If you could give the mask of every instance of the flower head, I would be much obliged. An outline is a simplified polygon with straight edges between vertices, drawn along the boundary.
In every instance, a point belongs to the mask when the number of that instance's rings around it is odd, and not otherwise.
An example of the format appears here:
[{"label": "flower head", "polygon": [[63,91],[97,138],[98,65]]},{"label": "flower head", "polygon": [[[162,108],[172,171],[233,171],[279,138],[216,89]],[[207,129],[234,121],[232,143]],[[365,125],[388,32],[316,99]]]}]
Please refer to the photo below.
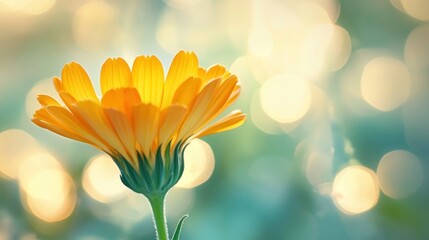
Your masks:
[{"label": "flower head", "polygon": [[236,100],[240,92],[237,77],[228,72],[223,66],[215,65],[206,70],[199,66],[195,53],[181,51],[174,58],[164,80],[163,64],[154,56],[140,56],[136,58],[131,69],[122,58],[107,59],[101,70],[100,82],[102,98],[99,99],[85,70],[78,64],[73,62],[65,65],[60,78],[54,78],[53,83],[65,106],[63,106],[52,97],[45,95],[39,95],[38,100],[42,106],[34,115],[32,121],[39,126],[71,139],[87,143],[109,154],[121,170],[121,178],[125,185],[136,191],[146,195],[153,191],[166,192],[178,181],[183,171],[183,150],[191,139],[232,129],[241,125],[245,119],[245,115],[239,111],[234,111],[218,120],[217,117]]}]

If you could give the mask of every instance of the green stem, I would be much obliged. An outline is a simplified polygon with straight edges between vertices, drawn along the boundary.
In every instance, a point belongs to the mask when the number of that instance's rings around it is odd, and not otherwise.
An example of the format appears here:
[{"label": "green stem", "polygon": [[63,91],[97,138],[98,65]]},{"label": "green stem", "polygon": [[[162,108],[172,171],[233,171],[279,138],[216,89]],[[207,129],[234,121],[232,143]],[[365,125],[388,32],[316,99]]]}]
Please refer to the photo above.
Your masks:
[{"label": "green stem", "polygon": [[155,195],[148,198],[152,209],[154,223],[157,234],[157,239],[160,240],[169,240],[167,226],[166,221],[164,204],[165,202],[165,194],[161,194],[159,195]]}]

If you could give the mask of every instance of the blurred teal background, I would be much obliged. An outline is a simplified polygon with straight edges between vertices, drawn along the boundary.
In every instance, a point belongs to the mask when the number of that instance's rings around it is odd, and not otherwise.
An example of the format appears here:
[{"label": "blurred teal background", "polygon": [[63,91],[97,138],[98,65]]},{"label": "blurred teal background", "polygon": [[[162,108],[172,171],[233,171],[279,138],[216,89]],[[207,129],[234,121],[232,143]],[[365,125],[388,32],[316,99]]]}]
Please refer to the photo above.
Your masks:
[{"label": "blurred teal background", "polygon": [[207,143],[196,141],[186,157],[188,169],[179,187],[173,189],[166,200],[170,232],[182,214],[190,214],[184,225],[182,240],[349,239],[429,239],[428,177],[429,139],[429,0],[302,0],[165,0],[161,1],[77,0],[0,0],[0,240],[71,239],[87,240],[110,239],[155,239],[149,207],[144,197],[133,193],[122,186],[116,169],[106,157],[96,150],[39,128],[29,121],[37,107],[36,94],[56,95],[50,80],[59,75],[64,64],[75,60],[88,71],[97,89],[101,66],[106,58],[121,56],[131,64],[136,56],[154,54],[168,67],[175,53],[182,49],[195,51],[203,67],[220,63],[239,76],[243,92],[235,106],[248,114],[248,120],[242,128],[202,139]]}]

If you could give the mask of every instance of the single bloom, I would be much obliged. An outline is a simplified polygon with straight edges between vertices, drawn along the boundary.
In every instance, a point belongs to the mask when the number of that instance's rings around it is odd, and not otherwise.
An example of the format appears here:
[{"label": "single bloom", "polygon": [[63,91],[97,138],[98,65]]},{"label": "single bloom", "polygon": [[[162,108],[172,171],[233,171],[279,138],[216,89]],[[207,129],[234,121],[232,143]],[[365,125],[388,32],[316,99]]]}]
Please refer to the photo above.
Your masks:
[{"label": "single bloom", "polygon": [[218,117],[239,97],[240,89],[237,77],[226,70],[223,66],[215,65],[207,69],[200,67],[196,55],[192,52],[180,51],[174,58],[165,77],[163,66],[156,56],[140,56],[136,58],[131,69],[122,58],[109,59],[103,64],[100,75],[101,99],[97,96],[87,72],[78,64],[73,62],[65,65],[60,78],[54,78],[53,83],[64,105],[47,95],[39,95],[38,100],[42,107],[35,112],[32,121],[39,126],[66,137],[89,144],[109,154],[121,170],[121,179],[126,186],[147,196],[154,193],[165,194],[180,178],[183,172],[183,152],[186,146],[192,139],[229,130],[240,126],[245,120],[245,116],[241,111],[236,110],[220,118]]}]

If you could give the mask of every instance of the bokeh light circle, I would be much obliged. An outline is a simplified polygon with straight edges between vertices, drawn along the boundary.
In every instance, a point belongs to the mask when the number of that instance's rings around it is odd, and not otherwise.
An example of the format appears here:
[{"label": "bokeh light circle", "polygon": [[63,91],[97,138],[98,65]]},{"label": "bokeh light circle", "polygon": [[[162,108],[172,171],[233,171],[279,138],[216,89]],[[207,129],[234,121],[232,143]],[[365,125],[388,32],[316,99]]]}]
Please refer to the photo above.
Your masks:
[{"label": "bokeh light circle", "polygon": [[95,0],[97,1],[90,1],[79,8],[74,15],[72,24],[73,36],[77,44],[84,49],[96,51],[101,50],[115,42],[121,35],[120,30],[117,24],[117,14],[116,9],[104,1]]},{"label": "bokeh light circle", "polygon": [[264,83],[261,88],[260,94],[261,106],[265,113],[274,120],[281,123],[289,123],[294,122],[300,119],[305,115],[309,108],[311,103],[311,92],[308,83],[292,75],[278,75],[271,78]]},{"label": "bokeh light circle", "polygon": [[34,138],[30,135],[24,131],[19,129],[10,129],[0,133],[0,174],[10,178],[17,178],[18,176],[19,168],[22,162],[31,155],[39,150],[38,144]]},{"label": "bokeh light circle", "polygon": [[429,36],[429,24],[425,24],[420,26],[419,26],[412,31],[409,35],[405,44],[404,51],[404,56],[405,62],[410,69],[417,71],[426,71],[429,67],[429,58],[426,56],[429,56],[429,46],[428,42]]},{"label": "bokeh light circle", "polygon": [[429,20],[429,1],[425,0],[401,0],[401,3],[404,10],[411,16],[416,18],[420,20],[426,21]]},{"label": "bokeh light circle", "polygon": [[300,121],[296,121],[291,123],[280,123],[274,120],[269,116],[267,114],[262,108],[260,98],[260,91],[256,91],[252,97],[250,105],[250,117],[253,124],[260,130],[268,134],[276,135],[280,134],[284,134],[286,132],[292,132],[295,128],[299,126]]},{"label": "bokeh light circle", "polygon": [[83,187],[87,194],[94,199],[100,202],[111,202],[119,199],[125,196],[127,189],[123,184],[120,179],[120,171],[113,161],[109,155],[105,154],[101,154],[92,158],[87,164],[84,170],[83,177],[82,181]]},{"label": "bokeh light circle", "polygon": [[257,56],[268,56],[272,51],[274,47],[274,45],[272,37],[270,31],[264,26],[260,24],[259,24],[254,27],[250,30],[248,41],[248,45],[249,51],[253,54]]},{"label": "bokeh light circle", "polygon": [[34,175],[47,170],[56,169],[62,169],[61,165],[58,161],[53,155],[46,151],[42,151],[35,153],[33,153],[24,160],[21,164],[18,171],[18,177],[21,188],[25,191],[27,191],[32,180]]},{"label": "bokeh light circle", "polygon": [[299,74],[313,78],[319,76],[321,73],[339,70],[345,65],[350,56],[351,50],[351,41],[348,32],[343,28],[334,24],[318,24],[309,29],[308,30],[308,34],[302,43],[303,47],[302,53],[300,55],[300,65],[301,73]]},{"label": "bokeh light circle", "polygon": [[182,9],[190,7],[196,4],[202,0],[163,0],[163,2],[164,2],[170,7],[178,9]]},{"label": "bokeh light circle", "polygon": [[384,155],[380,161],[377,170],[377,174],[380,181],[380,186],[383,193],[392,198],[397,199],[401,199],[407,197],[416,192],[421,185],[423,180],[423,172],[421,163],[419,158],[410,152],[403,150],[395,150]]},{"label": "bokeh light circle", "polygon": [[19,171],[19,183],[22,194],[22,200],[28,211],[41,220],[48,222],[56,222],[68,218],[74,210],[77,198],[75,186],[73,180],[63,168],[56,158],[47,152],[42,152],[29,156],[21,165]]},{"label": "bokeh light circle", "polygon": [[34,175],[28,186],[27,195],[27,203],[33,214],[37,217],[47,222],[56,222],[64,219],[70,216],[74,209],[76,202],[76,190],[72,179],[64,170],[56,169],[49,169]]},{"label": "bokeh light circle", "polygon": [[332,197],[337,207],[343,212],[350,215],[363,213],[375,206],[379,198],[379,183],[376,175],[372,170],[362,166],[350,166],[341,170],[335,177],[332,189]]},{"label": "bokeh light circle", "polygon": [[46,12],[52,8],[55,5],[56,1],[57,0],[30,0],[27,5],[23,8],[22,7],[21,11],[28,14],[37,15],[42,14]]},{"label": "bokeh light circle", "polygon": [[46,12],[52,8],[55,4],[56,0],[0,0],[0,12],[3,4],[5,6],[10,9],[6,10],[19,11],[28,14],[33,15],[37,15],[42,14]]},{"label": "bokeh light circle", "polygon": [[325,50],[325,63],[327,70],[332,71],[336,71],[340,69],[345,65],[348,60],[350,56],[352,47],[350,35],[349,35],[348,31],[340,26],[332,24],[323,25],[321,34],[326,34],[330,37]]},{"label": "bokeh light circle", "polygon": [[407,68],[403,62],[394,58],[388,57],[377,57],[368,62],[364,68],[361,78],[361,90],[363,98],[372,106],[377,109],[383,111],[390,111],[402,105],[409,97],[411,93],[411,77]]},{"label": "bokeh light circle", "polygon": [[182,176],[176,186],[183,188],[193,188],[203,183],[209,179],[213,172],[215,164],[215,160],[213,152],[209,144],[199,139],[193,139],[190,144],[186,147],[184,155],[184,171]]},{"label": "bokeh light circle", "polygon": [[31,1],[32,0],[0,0],[0,4],[2,4],[6,6],[11,9],[16,10],[20,10],[25,8]]}]

